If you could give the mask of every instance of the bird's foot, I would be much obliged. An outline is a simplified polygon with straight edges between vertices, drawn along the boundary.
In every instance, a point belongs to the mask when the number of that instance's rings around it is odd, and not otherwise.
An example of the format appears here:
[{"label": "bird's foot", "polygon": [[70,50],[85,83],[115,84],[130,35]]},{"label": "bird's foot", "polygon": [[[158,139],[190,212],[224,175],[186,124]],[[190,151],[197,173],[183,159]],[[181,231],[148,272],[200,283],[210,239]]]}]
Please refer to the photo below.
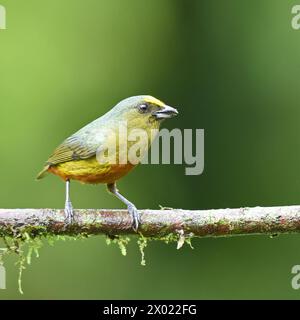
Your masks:
[{"label": "bird's foot", "polygon": [[66,202],[65,207],[65,211],[64,209],[65,215],[65,223],[68,224],[72,224],[74,221],[74,214],[73,207],[71,202]]},{"label": "bird's foot", "polygon": [[128,211],[131,216],[132,216],[133,222],[132,226],[135,232],[137,232],[137,231],[139,227],[140,222],[141,224],[140,215],[137,209],[133,204],[129,204],[128,207]]}]

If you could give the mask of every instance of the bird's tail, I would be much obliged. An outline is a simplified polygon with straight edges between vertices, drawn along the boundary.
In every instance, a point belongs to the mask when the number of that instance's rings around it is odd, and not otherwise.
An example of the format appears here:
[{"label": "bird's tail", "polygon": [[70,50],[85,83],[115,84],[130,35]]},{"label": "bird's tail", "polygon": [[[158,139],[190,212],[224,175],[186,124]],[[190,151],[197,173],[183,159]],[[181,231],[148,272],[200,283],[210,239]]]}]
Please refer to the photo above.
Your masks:
[{"label": "bird's tail", "polygon": [[36,180],[40,180],[44,178],[48,173],[49,165],[48,165],[44,167],[44,169],[40,172],[36,178]]}]

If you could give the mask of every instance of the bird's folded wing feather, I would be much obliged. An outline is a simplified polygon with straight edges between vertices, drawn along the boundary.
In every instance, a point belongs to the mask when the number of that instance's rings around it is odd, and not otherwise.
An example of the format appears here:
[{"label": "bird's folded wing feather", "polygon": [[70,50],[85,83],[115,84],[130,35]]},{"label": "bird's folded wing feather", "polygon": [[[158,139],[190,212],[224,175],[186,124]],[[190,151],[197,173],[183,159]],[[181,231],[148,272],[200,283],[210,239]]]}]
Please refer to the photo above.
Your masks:
[{"label": "bird's folded wing feather", "polygon": [[54,165],[74,160],[88,159],[96,155],[99,145],[92,143],[89,144],[88,141],[83,141],[79,137],[75,136],[71,136],[63,142],[60,146],[56,148],[54,152],[48,160],[46,165]]}]

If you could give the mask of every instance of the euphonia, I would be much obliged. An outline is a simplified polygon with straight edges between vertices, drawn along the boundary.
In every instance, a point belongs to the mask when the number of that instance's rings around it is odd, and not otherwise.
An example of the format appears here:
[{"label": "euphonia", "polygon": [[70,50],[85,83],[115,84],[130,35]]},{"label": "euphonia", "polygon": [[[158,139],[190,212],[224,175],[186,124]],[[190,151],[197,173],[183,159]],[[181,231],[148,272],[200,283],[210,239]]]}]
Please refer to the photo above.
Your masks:
[{"label": "euphonia", "polygon": [[[72,223],[73,219],[73,207],[70,198],[70,180],[77,180],[83,183],[90,184],[106,183],[109,191],[122,201],[127,206],[128,212],[132,215],[134,231],[137,231],[140,221],[139,214],[135,205],[120,194],[116,186],[116,182],[134,168],[137,164],[127,163],[103,163],[97,160],[97,152],[101,150],[101,146],[109,144],[111,137],[107,132],[117,132],[119,123],[125,120],[129,129],[136,128],[146,130],[148,134],[152,129],[159,129],[161,122],[178,114],[176,109],[149,95],[141,95],[127,98],[123,100],[101,117],[90,123],[65,140],[62,144],[57,147],[46,163],[44,168],[36,178],[41,179],[49,172],[61,177],[66,182],[66,191],[65,214],[67,223]],[[121,147],[117,142],[116,153],[118,153]]]}]

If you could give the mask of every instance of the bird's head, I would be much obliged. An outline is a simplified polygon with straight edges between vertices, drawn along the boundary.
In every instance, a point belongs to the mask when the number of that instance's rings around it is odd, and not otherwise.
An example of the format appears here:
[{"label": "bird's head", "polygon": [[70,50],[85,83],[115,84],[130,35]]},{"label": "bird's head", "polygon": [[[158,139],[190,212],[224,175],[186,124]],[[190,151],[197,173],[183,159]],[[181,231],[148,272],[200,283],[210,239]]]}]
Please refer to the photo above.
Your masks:
[{"label": "bird's head", "polygon": [[127,98],[123,100],[116,105],[113,110],[114,115],[120,120],[126,120],[131,127],[141,128],[158,127],[163,120],[174,117],[178,114],[178,111],[174,108],[167,105],[161,101],[151,96],[147,95],[140,95]]}]

